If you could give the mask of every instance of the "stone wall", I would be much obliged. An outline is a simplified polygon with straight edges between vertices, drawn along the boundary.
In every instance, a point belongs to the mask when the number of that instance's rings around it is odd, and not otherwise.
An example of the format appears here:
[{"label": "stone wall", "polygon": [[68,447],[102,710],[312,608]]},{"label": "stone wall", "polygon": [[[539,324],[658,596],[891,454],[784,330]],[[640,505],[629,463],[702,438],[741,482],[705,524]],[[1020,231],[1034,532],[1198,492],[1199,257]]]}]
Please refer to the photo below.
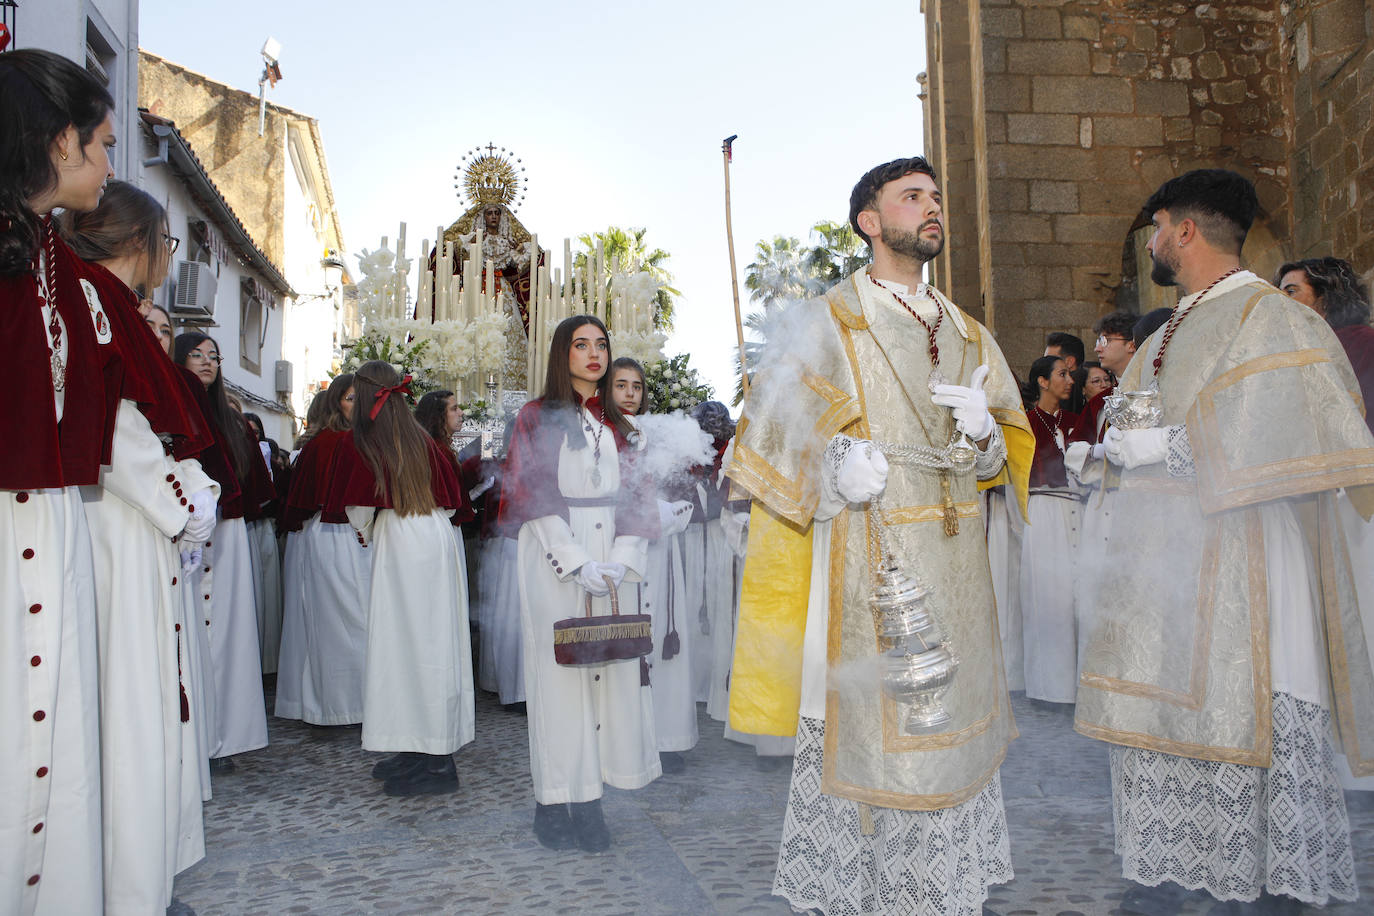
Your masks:
[{"label": "stone wall", "polygon": [[[1263,212],[1245,254],[1252,267],[1267,276],[1285,255],[1334,252],[1355,258],[1362,268],[1374,264],[1374,167],[1360,168],[1374,151],[1369,123],[1374,79],[1363,0],[1262,0],[1205,4],[1120,0],[925,0],[926,18],[966,19],[974,10],[980,23],[989,189],[993,324],[1013,369],[1023,371],[1042,350],[1045,332],[1068,329],[1088,340],[1094,319],[1115,307],[1148,308],[1166,294],[1145,281],[1137,284],[1140,206],[1161,182],[1192,167],[1233,168],[1255,181]],[[978,253],[952,228],[948,269],[940,284],[957,293],[977,287]],[[960,199],[973,194],[951,147],[936,153],[938,168],[947,173],[952,222],[962,214]],[[931,84],[926,115],[935,121],[955,121],[969,110]],[[928,60],[948,62],[940,46],[949,36],[927,28]]]},{"label": "stone wall", "polygon": [[263,137],[258,135],[258,97],[225,85],[145,51],[140,53],[139,80],[139,106],[174,122],[253,239],[275,265],[285,264],[284,196],[287,162],[286,137],[290,112],[268,103]]}]

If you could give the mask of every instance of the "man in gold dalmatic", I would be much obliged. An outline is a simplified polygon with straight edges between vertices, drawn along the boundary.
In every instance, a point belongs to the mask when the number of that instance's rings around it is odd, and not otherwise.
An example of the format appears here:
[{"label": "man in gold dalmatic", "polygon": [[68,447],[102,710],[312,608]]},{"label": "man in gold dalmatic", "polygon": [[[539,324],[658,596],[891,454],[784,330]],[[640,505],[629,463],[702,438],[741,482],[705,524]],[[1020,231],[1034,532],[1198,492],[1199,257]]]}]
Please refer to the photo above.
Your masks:
[{"label": "man in gold dalmatic", "polygon": [[[1097,622],[1088,639],[1077,702],[1077,730],[1109,742],[1116,842],[1127,878],[1152,888],[1170,882],[1226,900],[1253,901],[1265,892],[1316,904],[1357,897],[1348,817],[1331,758],[1334,737],[1357,774],[1374,772],[1374,682],[1335,501],[1348,498],[1368,519],[1374,478],[1374,441],[1362,418],[1359,387],[1341,345],[1322,318],[1241,267],[1240,250],[1258,209],[1251,182],[1226,170],[1198,170],[1166,182],[1144,206],[1156,229],[1149,245],[1156,284],[1177,286],[1185,294],[1169,321],[1140,348],[1121,379],[1120,391],[1141,391],[1157,385],[1162,417],[1153,429],[1110,429],[1104,439],[1110,474],[1119,475],[1113,522],[1100,575],[1087,590]],[[1163,889],[1134,891],[1144,911],[1161,911]]]},{"label": "man in gold dalmatic", "polygon": [[[746,400],[728,475],[754,498],[729,700],[731,727],[741,732],[797,736],[796,756],[774,888],[795,906],[836,913],[980,914],[988,886],[1013,877],[998,771],[1015,728],[1008,700],[978,490],[1010,479],[1023,500],[1033,441],[1015,382],[990,332],[921,280],[923,267],[945,243],[941,198],[931,166],[920,157],[887,162],[865,174],[851,193],[850,223],[872,248],[873,262],[816,299],[788,307],[770,332],[765,357]],[[943,703],[950,720],[932,729],[908,728],[906,706],[883,694],[879,656],[893,645],[881,636],[869,599],[883,567],[891,562],[931,587],[928,606],[960,661]]]}]

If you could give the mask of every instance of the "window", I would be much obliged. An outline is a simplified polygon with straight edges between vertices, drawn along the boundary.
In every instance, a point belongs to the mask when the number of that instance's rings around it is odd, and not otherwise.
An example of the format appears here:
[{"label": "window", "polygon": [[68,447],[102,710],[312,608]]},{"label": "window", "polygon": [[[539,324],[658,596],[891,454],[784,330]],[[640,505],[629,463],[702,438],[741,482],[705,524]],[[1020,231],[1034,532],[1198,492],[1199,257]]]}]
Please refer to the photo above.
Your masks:
[{"label": "window", "polygon": [[111,72],[116,68],[117,52],[94,20],[88,18],[86,29],[86,59],[85,64],[87,71],[96,77],[102,85],[109,87],[111,82]]},{"label": "window", "polygon": [[264,297],[259,284],[250,277],[243,277],[240,286],[240,338],[239,342],[241,366],[256,375],[261,375],[262,346],[265,335],[267,318],[264,309]]}]

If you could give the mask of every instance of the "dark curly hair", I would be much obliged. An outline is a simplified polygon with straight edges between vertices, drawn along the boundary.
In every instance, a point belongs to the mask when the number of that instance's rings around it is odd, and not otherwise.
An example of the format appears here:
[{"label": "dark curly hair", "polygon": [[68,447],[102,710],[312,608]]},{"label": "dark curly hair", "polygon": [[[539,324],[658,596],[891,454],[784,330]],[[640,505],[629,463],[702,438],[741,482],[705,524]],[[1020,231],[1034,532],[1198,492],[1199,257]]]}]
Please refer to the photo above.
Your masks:
[{"label": "dark curly hair", "polygon": [[1160,210],[1168,211],[1173,222],[1186,218],[1193,219],[1205,239],[1215,246],[1239,252],[1258,212],[1258,200],[1253,184],[1238,173],[1223,169],[1201,169],[1188,172],[1164,183],[1148,200],[1142,210],[1147,220]]},{"label": "dark curly hair", "polygon": [[1293,271],[1302,271],[1320,302],[1322,314],[1332,329],[1368,324],[1371,316],[1368,288],[1348,261],[1333,257],[1303,259],[1282,265],[1276,273],[1275,286],[1280,285],[1284,275]]},{"label": "dark curly hair", "polygon": [[917,156],[908,158],[896,159],[873,168],[863,175],[851,192],[849,214],[850,225],[861,238],[871,247],[872,243],[869,237],[859,226],[857,219],[860,211],[876,208],[878,194],[887,183],[912,173],[922,173],[927,175],[938,184],[938,180],[935,170],[923,156]]},{"label": "dark curly hair", "polygon": [[44,50],[28,48],[0,54],[0,152],[0,275],[13,275],[32,271],[42,233],[40,217],[31,209],[29,201],[57,184],[58,178],[49,153],[53,143],[68,127],[75,127],[83,150],[114,105],[111,95],[89,72],[64,57]]}]

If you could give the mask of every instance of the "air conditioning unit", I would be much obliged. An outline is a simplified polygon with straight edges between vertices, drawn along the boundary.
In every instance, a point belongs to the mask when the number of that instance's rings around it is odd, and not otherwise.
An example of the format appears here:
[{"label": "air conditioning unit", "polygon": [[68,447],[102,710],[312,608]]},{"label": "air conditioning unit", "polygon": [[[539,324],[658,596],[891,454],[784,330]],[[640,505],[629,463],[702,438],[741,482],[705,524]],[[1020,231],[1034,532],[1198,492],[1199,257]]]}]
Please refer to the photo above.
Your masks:
[{"label": "air conditioning unit", "polygon": [[293,390],[293,363],[287,360],[276,360],[275,365],[275,389],[278,394],[290,394]]},{"label": "air conditioning unit", "polygon": [[217,281],[213,268],[209,265],[198,261],[182,261],[178,263],[177,280],[173,302],[173,312],[179,316],[192,317],[209,317],[213,315],[216,295]]}]

